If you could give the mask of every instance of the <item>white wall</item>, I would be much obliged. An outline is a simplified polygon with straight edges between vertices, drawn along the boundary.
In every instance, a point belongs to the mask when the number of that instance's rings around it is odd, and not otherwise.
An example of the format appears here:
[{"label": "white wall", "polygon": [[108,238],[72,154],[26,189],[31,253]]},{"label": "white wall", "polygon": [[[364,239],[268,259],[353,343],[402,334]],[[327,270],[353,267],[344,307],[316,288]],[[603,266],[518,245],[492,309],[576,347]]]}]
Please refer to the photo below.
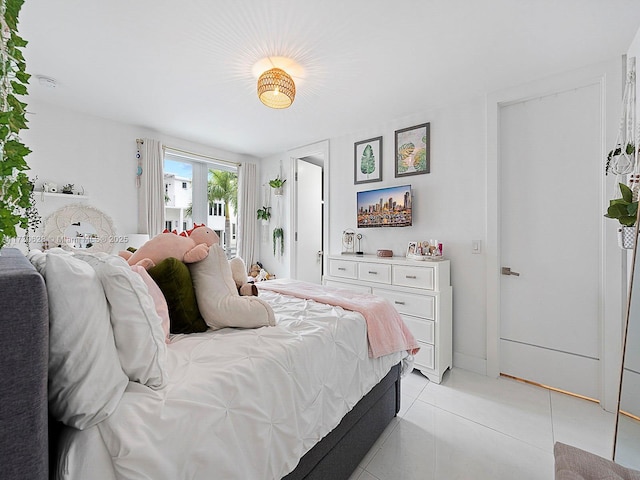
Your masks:
[{"label": "white wall", "polygon": [[[27,172],[30,177],[38,176],[37,187],[44,181],[56,182],[60,187],[68,182],[74,184],[76,189],[84,188],[89,198],[81,202],[99,209],[111,217],[117,234],[135,233],[137,229],[137,189],[135,183],[137,163],[136,156],[136,138],[154,138],[169,146],[211,156],[220,159],[237,162],[257,162],[256,158],[231,152],[173,137],[143,128],[69,110],[46,103],[28,100],[28,111],[29,129],[22,132],[22,140],[33,152],[26,158],[32,170]],[[54,211],[74,201],[46,196],[42,203],[40,195],[36,194],[37,206],[43,220]],[[32,248],[40,247],[37,242]]]},{"label": "white wall", "polygon": [[[453,287],[454,347],[456,353],[464,352],[472,365],[476,360],[479,364],[477,369],[482,371],[486,356],[485,327],[485,294],[484,283],[485,267],[484,256],[471,254],[472,239],[485,241],[486,210],[485,205],[485,120],[484,99],[477,98],[460,104],[391,121],[375,129],[365,130],[330,140],[330,160],[331,164],[329,217],[331,225],[330,254],[340,254],[342,247],[340,233],[348,227],[363,235],[362,248],[365,253],[374,254],[377,249],[390,249],[398,256],[405,256],[408,241],[437,238],[442,242],[444,255],[451,260],[451,279]],[[411,184],[413,197],[413,226],[401,228],[370,228],[358,229],[356,225],[356,192],[401,184]],[[394,167],[395,130],[419,124],[430,121],[431,141],[431,174],[394,178]],[[354,142],[383,135],[382,182],[354,185]]]},{"label": "white wall", "polygon": [[[458,357],[471,369],[483,372],[486,355],[485,261],[484,256],[471,254],[472,239],[485,242],[486,209],[485,204],[485,106],[483,98],[475,98],[459,104],[390,121],[373,129],[362,130],[329,140],[329,221],[330,225],[329,254],[341,254],[341,232],[349,227],[363,234],[362,248],[365,253],[375,253],[378,248],[392,249],[395,255],[404,256],[408,241],[437,238],[444,243],[444,255],[452,260],[452,283],[454,287],[454,347]],[[412,184],[414,212],[413,226],[401,228],[374,228],[356,229],[356,192],[370,189],[403,184]],[[431,122],[431,173],[400,178],[394,178],[394,130],[426,122]],[[354,142],[383,135],[383,178],[381,182],[354,185]],[[290,237],[286,228],[289,224],[289,211],[285,209],[285,256],[279,260],[273,257],[271,234],[274,223],[272,219],[268,241],[260,243],[261,248],[259,258],[267,270],[282,278],[292,275],[287,253],[291,250]],[[262,183],[279,173],[281,160],[286,176],[291,169],[290,156],[285,152],[262,160]],[[285,188],[285,202],[288,206],[290,188]]]},{"label": "white wall", "polygon": [[[435,238],[443,242],[445,256],[451,259],[453,294],[454,365],[481,373],[487,372],[487,328],[488,312],[495,311],[495,306],[488,305],[487,295],[488,199],[492,195],[487,190],[487,106],[485,97],[478,97],[399,119],[392,119],[384,124],[330,139],[329,214],[330,231],[329,254],[339,254],[341,250],[341,232],[348,227],[363,235],[362,248],[365,253],[372,253],[381,248],[392,249],[395,255],[404,255],[408,241]],[[413,227],[356,229],[356,191],[410,183],[413,189],[414,218]],[[431,122],[431,173],[396,179],[394,175],[394,131],[425,122]],[[374,183],[353,185],[354,142],[383,135],[383,181]],[[608,91],[602,105],[606,110],[606,145],[615,138],[621,89],[619,75],[611,72],[612,65],[619,65],[619,58],[606,63],[563,75],[571,78],[587,75],[608,77]],[[287,256],[279,261],[273,259],[270,241],[261,243],[260,260],[279,276],[292,276]],[[280,160],[286,173],[291,169],[289,154],[284,153],[263,159],[262,182],[278,173]],[[606,258],[607,277],[620,278],[618,254],[613,262]],[[620,281],[607,282],[607,299],[620,299]],[[621,301],[616,308],[607,307],[608,318],[619,318]],[[472,254],[473,240],[482,240],[482,254]],[[543,87],[550,80],[544,79],[537,83]],[[285,226],[290,224],[285,210]],[[615,272],[609,273],[609,263]]]}]

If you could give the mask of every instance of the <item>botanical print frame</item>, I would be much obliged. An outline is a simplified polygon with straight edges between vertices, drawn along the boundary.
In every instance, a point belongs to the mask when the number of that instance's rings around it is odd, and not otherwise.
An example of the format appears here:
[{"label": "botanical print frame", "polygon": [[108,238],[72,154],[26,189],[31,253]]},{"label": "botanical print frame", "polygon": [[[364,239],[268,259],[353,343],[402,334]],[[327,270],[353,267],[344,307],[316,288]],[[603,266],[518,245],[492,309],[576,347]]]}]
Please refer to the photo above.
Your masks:
[{"label": "botanical print frame", "polygon": [[395,131],[395,178],[407,176],[430,173],[430,122]]},{"label": "botanical print frame", "polygon": [[354,184],[360,184],[364,183],[377,182],[382,180],[382,136],[373,138],[354,143]]}]

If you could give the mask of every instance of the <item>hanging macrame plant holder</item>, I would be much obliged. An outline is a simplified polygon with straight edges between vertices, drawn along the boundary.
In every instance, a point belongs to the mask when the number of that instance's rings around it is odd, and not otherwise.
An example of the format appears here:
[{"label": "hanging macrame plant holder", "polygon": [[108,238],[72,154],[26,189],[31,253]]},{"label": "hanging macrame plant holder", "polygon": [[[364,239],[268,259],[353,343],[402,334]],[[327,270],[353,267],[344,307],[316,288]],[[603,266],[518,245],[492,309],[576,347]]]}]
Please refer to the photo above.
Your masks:
[{"label": "hanging macrame plant holder", "polygon": [[[615,202],[619,202],[625,199],[629,208],[633,207],[633,203],[637,202],[640,188],[640,169],[638,163],[638,135],[636,119],[636,67],[634,58],[629,63],[628,67],[629,71],[625,85],[622,108],[622,115],[618,134],[614,148],[608,152],[606,161],[605,174],[611,173],[617,176],[615,185],[619,185],[618,191],[620,195],[610,202],[610,206]],[[629,225],[630,222],[623,222],[623,217],[614,216],[613,218],[618,218],[621,224],[618,228],[618,246],[623,249],[633,249],[635,245],[637,220],[633,225]],[[623,193],[622,189],[627,190],[626,200]],[[627,187],[632,191],[629,199]],[[612,214],[609,209],[608,215]]]},{"label": "hanging macrame plant holder", "polygon": [[[280,184],[276,189],[270,182],[270,186],[273,186],[276,204],[275,209],[275,220],[274,218],[275,227],[272,232],[273,250],[274,257],[281,259],[284,253],[284,230],[282,223],[284,217],[283,213],[282,184]],[[283,179],[282,170],[283,172],[282,161],[280,161],[280,174],[276,177],[278,180]],[[285,179],[281,182],[284,183]]]},{"label": "hanging macrame plant holder", "polygon": [[[636,139],[636,101],[635,88],[636,82],[635,61],[630,63],[622,104],[622,114],[619,129],[614,148],[610,150],[607,156],[605,171],[606,174],[611,173],[620,177],[618,180],[625,184],[625,176],[638,174]],[[633,191],[632,185],[629,185]]]}]

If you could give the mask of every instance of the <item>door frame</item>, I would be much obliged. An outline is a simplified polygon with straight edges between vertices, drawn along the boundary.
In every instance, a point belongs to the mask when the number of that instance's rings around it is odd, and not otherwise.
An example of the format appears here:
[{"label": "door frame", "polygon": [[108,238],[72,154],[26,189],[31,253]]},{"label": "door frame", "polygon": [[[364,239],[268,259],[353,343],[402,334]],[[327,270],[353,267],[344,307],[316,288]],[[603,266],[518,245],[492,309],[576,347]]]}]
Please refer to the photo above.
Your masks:
[{"label": "door frame", "polygon": [[[287,153],[290,159],[290,178],[295,179],[296,170],[297,170],[296,160],[302,158],[312,156],[322,156],[323,160],[322,164],[324,181],[323,184],[323,197],[324,201],[322,222],[323,226],[322,251],[325,252],[322,260],[323,272],[327,272],[327,258],[326,251],[329,239],[329,224],[328,220],[329,202],[329,188],[328,184],[329,172],[329,140],[324,140],[312,144],[288,150]],[[293,181],[291,186],[289,227],[291,232],[290,265],[290,269],[291,275],[297,271],[297,256],[298,258],[297,245],[294,236],[298,226],[298,211],[296,203],[297,193],[297,182]]]},{"label": "door frame", "polygon": [[[600,142],[601,158],[605,158],[606,146],[614,144],[620,117],[621,79],[618,60],[584,68],[524,85],[489,94],[486,98],[487,154],[487,225],[486,280],[487,356],[486,375],[497,378],[500,373],[500,358],[499,354],[501,313],[500,308],[500,269],[501,265],[500,224],[501,215],[499,130],[500,120],[500,108],[505,105],[595,84],[600,86],[601,122],[601,135]],[[626,258],[617,246],[616,226],[603,217],[599,232],[601,247],[599,254],[601,299],[599,308],[600,324],[600,394],[601,404],[607,411],[615,411],[621,361],[621,342],[624,305],[626,301],[626,290],[623,285]],[[604,213],[608,204],[608,192],[612,192],[614,183],[610,177],[602,176],[598,193],[601,200],[601,209]]]}]

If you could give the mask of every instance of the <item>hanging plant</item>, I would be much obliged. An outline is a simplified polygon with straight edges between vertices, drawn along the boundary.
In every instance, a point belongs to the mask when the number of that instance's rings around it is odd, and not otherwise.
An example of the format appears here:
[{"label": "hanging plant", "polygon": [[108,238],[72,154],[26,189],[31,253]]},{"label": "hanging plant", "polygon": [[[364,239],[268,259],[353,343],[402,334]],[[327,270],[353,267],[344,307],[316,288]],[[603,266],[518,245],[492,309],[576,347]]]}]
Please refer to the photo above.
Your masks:
[{"label": "hanging plant", "polygon": [[636,222],[639,202],[637,197],[629,187],[623,183],[619,183],[619,187],[622,197],[611,200],[605,217],[615,219],[619,221],[620,225],[628,227],[634,226]]},{"label": "hanging plant", "polygon": [[283,194],[283,188],[284,184],[286,181],[286,179],[282,179],[279,175],[274,179],[270,180],[269,183],[270,187],[274,189],[274,193],[277,197]]},{"label": "hanging plant", "polygon": [[283,256],[284,250],[284,233],[283,228],[279,227],[273,230],[273,252],[275,257],[277,249],[278,244],[279,242],[279,254]]},{"label": "hanging plant", "polygon": [[635,145],[630,142],[625,145],[624,152],[621,145],[617,145],[615,149],[608,152],[605,168],[605,175],[608,175],[611,170],[616,174],[626,172],[630,166],[633,166],[633,156],[635,153]]},{"label": "hanging plant", "polygon": [[27,86],[30,75],[26,73],[26,64],[21,50],[28,43],[17,34],[18,16],[24,0],[0,0],[0,25],[1,29],[0,42],[0,209],[0,248],[6,244],[8,239],[17,237],[16,226],[26,229],[30,226],[27,211],[32,207],[31,186],[28,176],[23,172],[29,169],[25,157],[32,151],[20,141],[19,131],[27,128],[25,114],[26,103],[19,101],[16,95],[27,95]]},{"label": "hanging plant", "polygon": [[270,187],[274,188],[282,188],[284,184],[286,181],[286,179],[281,179],[279,175],[274,179],[270,180],[269,183]]},{"label": "hanging plant", "polygon": [[271,207],[269,207],[265,206],[257,210],[257,219],[266,221],[268,222],[271,216],[271,212],[270,211]]}]

